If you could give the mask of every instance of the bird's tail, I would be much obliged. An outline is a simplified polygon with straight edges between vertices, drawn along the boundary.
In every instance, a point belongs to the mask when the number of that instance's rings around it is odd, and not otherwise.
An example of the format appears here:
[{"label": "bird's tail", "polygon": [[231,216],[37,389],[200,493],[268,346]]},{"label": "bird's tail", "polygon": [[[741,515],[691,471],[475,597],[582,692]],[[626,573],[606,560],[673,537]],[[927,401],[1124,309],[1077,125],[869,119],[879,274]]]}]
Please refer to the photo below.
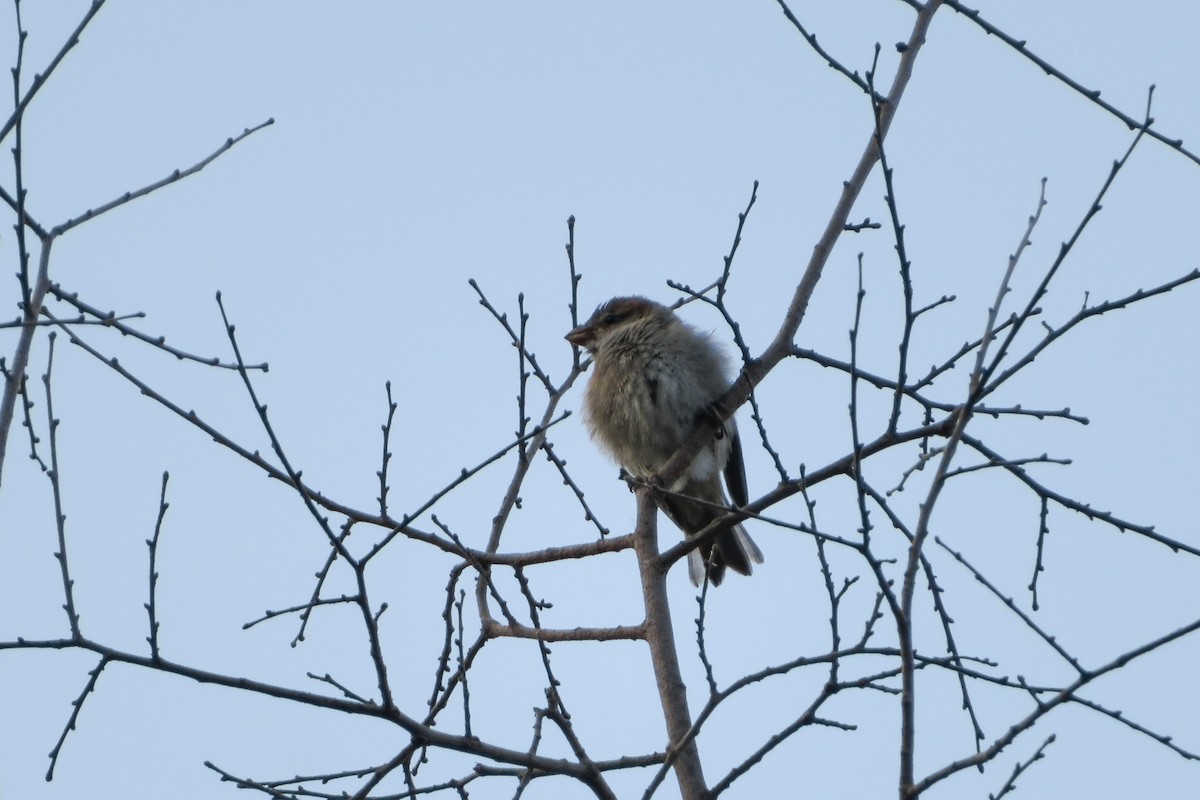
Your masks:
[{"label": "bird's tail", "polygon": [[743,575],[752,575],[753,564],[763,564],[763,554],[742,526],[738,524],[732,529],[717,536],[715,543],[707,543],[689,552],[688,565],[689,576],[694,585],[700,586],[706,571],[711,585],[721,585],[727,568]]}]

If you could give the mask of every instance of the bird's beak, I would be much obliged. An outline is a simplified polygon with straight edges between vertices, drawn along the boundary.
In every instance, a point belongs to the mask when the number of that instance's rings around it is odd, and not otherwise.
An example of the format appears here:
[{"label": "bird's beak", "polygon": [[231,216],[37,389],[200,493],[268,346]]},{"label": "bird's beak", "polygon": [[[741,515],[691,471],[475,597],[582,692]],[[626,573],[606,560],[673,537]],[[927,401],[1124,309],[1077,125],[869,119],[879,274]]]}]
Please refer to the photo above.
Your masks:
[{"label": "bird's beak", "polygon": [[585,324],[572,329],[565,337],[566,340],[575,345],[587,348],[592,342],[594,338],[594,331],[589,325]]}]

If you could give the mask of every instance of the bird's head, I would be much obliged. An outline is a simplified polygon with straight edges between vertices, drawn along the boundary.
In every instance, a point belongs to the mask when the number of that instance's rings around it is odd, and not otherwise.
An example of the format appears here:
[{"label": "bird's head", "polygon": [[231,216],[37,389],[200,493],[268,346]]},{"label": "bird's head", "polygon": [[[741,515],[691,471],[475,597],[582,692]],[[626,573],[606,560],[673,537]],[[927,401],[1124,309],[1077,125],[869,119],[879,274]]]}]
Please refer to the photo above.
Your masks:
[{"label": "bird's head", "polygon": [[650,321],[660,321],[668,325],[674,316],[667,307],[641,296],[615,297],[600,305],[585,323],[571,330],[565,337],[571,343],[585,348],[591,353],[596,354],[613,335],[629,330],[633,326]]}]

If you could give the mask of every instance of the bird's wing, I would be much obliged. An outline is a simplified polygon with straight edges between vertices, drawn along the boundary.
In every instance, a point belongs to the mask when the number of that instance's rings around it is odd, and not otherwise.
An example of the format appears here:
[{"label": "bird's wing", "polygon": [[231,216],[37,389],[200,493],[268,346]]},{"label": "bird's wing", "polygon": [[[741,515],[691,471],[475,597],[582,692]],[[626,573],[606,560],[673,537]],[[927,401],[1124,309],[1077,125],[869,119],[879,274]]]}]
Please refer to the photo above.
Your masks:
[{"label": "bird's wing", "polygon": [[748,502],[748,489],[744,462],[739,434],[731,419],[726,425],[730,440],[730,449],[729,456],[724,468],[725,478],[733,505],[737,507],[745,506]]}]

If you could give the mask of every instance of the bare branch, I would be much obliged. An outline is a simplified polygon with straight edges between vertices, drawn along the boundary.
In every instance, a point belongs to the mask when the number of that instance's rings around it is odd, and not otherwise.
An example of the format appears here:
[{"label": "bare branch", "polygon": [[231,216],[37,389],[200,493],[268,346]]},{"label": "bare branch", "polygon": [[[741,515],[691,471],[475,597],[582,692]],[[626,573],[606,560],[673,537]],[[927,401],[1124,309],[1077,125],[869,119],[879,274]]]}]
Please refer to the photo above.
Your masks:
[{"label": "bare branch", "polygon": [[269,119],[252,127],[244,129],[242,133],[228,139],[218,148],[209,155],[186,169],[177,169],[165,178],[124,194],[97,207],[88,209],[83,213],[56,226],[50,232],[50,236],[58,236],[81,224],[134,200],[150,194],[162,188],[199,172],[237,144],[254,133],[274,124],[274,118]]}]

